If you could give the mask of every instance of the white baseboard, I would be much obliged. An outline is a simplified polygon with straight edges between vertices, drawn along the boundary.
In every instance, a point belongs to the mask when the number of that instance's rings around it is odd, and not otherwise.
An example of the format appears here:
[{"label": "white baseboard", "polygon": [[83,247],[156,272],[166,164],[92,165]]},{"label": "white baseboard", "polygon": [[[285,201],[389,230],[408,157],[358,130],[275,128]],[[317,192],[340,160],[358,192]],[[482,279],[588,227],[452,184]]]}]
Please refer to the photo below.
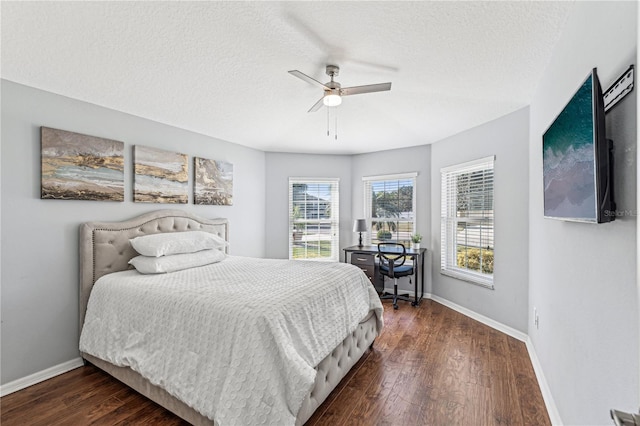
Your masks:
[{"label": "white baseboard", "polygon": [[83,366],[82,358],[79,357],[63,363],[19,379],[13,381],[0,386],[0,397],[3,397],[14,392],[21,390],[33,385],[67,372],[79,367]]},{"label": "white baseboard", "polygon": [[556,405],[553,399],[550,389],[543,373],[542,367],[540,363],[531,340],[528,335],[492,319],[484,316],[438,296],[430,294],[425,294],[424,297],[429,298],[462,314],[504,333],[525,343],[543,398],[552,425],[557,426],[562,426],[563,424]]},{"label": "white baseboard", "polygon": [[545,404],[551,421],[552,425],[557,426],[563,425],[563,423],[556,405],[545,377],[534,346],[529,336],[527,336],[526,345],[532,364]]},{"label": "white baseboard", "polygon": [[499,322],[456,304],[448,300],[435,295],[430,294],[429,298],[469,317],[506,334],[521,341],[526,342],[528,338],[527,334],[505,325]]}]

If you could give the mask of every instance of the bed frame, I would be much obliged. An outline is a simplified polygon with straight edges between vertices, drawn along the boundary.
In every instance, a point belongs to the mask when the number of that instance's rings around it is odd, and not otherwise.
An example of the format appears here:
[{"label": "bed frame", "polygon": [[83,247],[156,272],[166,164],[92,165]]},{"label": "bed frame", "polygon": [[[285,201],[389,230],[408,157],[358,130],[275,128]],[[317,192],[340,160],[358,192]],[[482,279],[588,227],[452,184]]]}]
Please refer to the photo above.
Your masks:
[{"label": "bed frame", "polygon": [[[86,308],[93,285],[100,277],[109,273],[129,269],[128,261],[138,255],[129,243],[129,239],[139,236],[157,233],[178,232],[198,230],[214,233],[228,241],[229,229],[228,219],[204,219],[182,210],[161,210],[145,214],[123,222],[90,222],[80,225],[80,293],[79,297],[80,331],[84,322]],[[313,388],[304,401],[297,415],[296,425],[304,424],[372,344],[379,333],[375,316],[371,311],[360,323],[355,331],[350,335],[316,366],[318,372]],[[199,413],[161,388],[153,385],[132,369],[120,367],[85,353],[80,353],[84,360],[96,366],[155,402],[194,425],[214,425],[214,421]]]}]

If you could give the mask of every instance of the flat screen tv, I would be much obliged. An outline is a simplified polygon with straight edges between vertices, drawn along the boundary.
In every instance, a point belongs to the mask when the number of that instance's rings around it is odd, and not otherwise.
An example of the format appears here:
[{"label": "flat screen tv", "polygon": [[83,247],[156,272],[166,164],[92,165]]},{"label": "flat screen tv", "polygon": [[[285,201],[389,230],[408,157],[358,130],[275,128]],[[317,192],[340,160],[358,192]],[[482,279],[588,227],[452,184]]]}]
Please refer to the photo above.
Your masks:
[{"label": "flat screen tv", "polygon": [[605,130],[605,114],[603,96],[595,67],[580,87],[543,135],[544,214],[546,218],[595,223],[611,222],[615,219],[615,205],[613,201],[612,162],[612,142],[606,139]]}]

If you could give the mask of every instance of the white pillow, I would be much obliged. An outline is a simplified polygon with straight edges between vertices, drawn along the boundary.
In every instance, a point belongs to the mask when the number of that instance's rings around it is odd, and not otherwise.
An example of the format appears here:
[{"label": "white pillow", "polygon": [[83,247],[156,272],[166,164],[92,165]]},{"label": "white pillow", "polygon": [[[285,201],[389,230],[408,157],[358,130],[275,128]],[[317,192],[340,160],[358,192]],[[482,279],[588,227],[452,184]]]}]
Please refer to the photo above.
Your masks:
[{"label": "white pillow", "polygon": [[188,231],[182,232],[162,233],[142,236],[129,240],[134,248],[140,255],[158,257],[167,255],[187,253],[192,253],[207,249],[224,248],[229,244],[223,239],[217,235],[208,232],[200,231]]},{"label": "white pillow", "polygon": [[226,257],[225,253],[218,249],[211,249],[193,253],[185,253],[159,257],[139,256],[135,257],[128,262],[136,268],[139,273],[146,274],[166,273],[207,265],[221,261]]}]

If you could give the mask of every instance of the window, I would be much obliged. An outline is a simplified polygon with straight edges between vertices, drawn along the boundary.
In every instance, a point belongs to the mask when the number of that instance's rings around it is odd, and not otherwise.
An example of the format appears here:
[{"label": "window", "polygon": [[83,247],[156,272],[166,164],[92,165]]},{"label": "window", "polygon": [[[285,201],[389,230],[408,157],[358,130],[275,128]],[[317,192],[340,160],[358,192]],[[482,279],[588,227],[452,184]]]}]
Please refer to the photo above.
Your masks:
[{"label": "window", "polygon": [[367,243],[374,244],[384,241],[394,241],[410,246],[411,235],[415,233],[415,191],[417,173],[407,173],[395,175],[364,177],[365,216],[369,231],[367,235]]},{"label": "window", "polygon": [[289,178],[289,259],[306,259],[332,261],[339,261],[339,179],[331,179]]},{"label": "window", "polygon": [[488,287],[493,288],[494,256],[494,156],[441,169],[441,273]]}]

